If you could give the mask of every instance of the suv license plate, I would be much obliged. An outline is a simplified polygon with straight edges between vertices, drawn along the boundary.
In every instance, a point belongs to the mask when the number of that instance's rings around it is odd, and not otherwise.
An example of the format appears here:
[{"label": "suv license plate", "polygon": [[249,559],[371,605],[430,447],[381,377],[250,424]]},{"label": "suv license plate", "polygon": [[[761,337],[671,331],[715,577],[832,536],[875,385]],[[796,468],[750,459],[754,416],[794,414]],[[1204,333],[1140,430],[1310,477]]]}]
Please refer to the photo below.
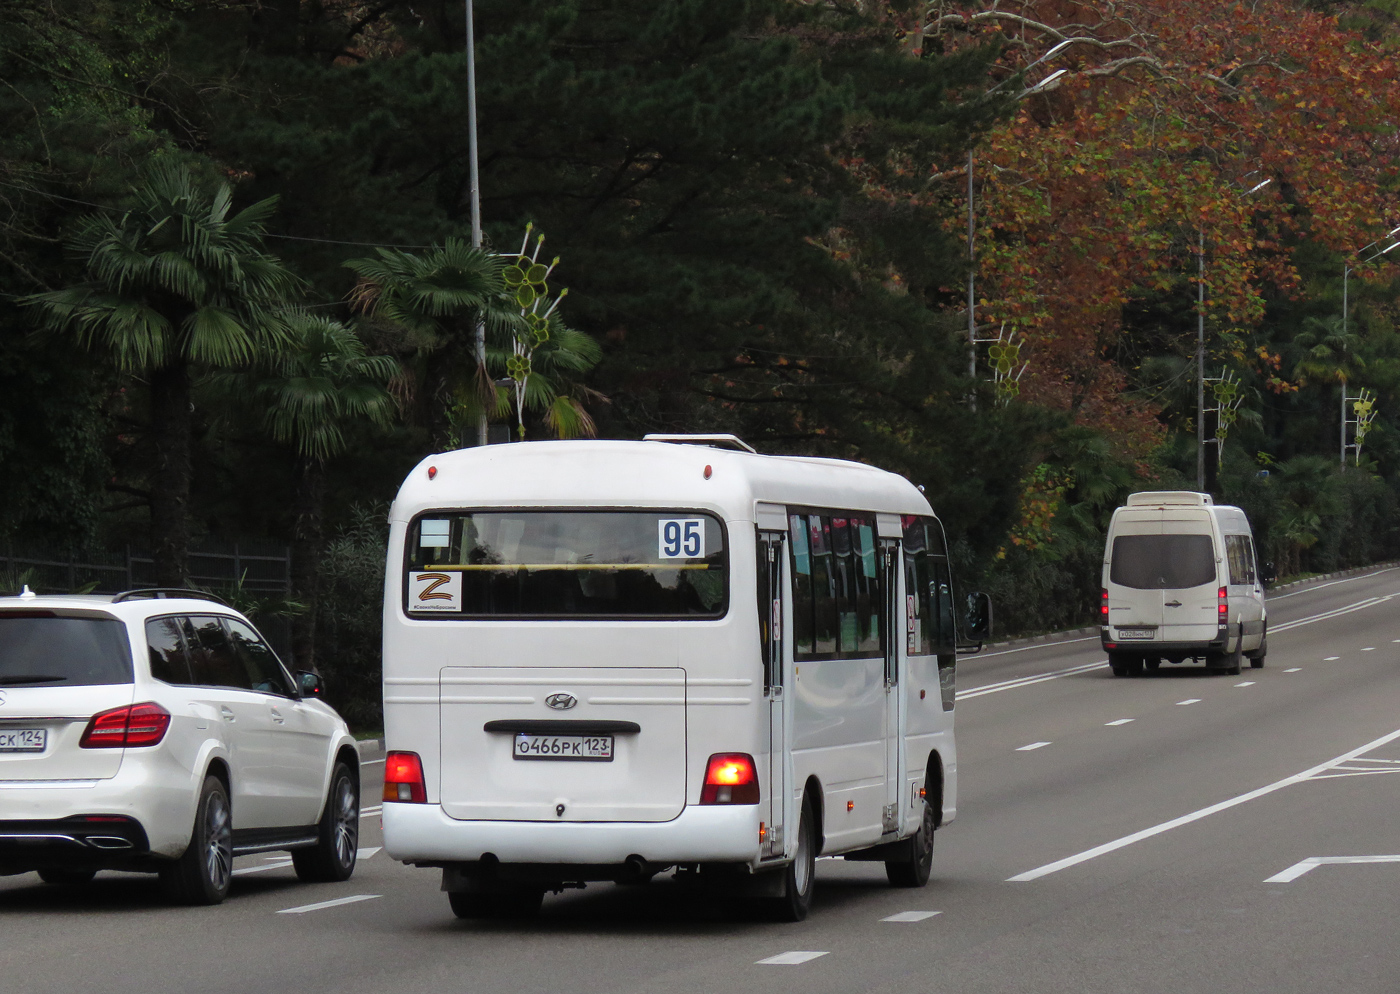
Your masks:
[{"label": "suv license plate", "polygon": [[519,760],[553,760],[611,762],[613,758],[614,737],[610,735],[584,736],[564,735],[537,735],[520,733],[515,736],[513,748],[513,758]]},{"label": "suv license plate", "polygon": [[47,742],[47,730],[42,728],[30,728],[12,729],[0,729],[0,753],[13,752],[44,752]]},{"label": "suv license plate", "polygon": [[1138,639],[1151,639],[1155,637],[1155,629],[1151,628],[1118,628],[1118,637],[1121,640]]}]

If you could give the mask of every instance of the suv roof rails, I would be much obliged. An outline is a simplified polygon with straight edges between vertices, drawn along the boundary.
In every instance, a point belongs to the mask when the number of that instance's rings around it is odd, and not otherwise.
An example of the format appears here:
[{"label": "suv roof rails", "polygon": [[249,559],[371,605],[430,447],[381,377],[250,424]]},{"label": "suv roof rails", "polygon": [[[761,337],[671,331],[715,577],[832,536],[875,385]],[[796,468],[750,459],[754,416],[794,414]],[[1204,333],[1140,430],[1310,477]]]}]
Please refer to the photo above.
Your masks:
[{"label": "suv roof rails", "polygon": [[129,600],[144,598],[158,599],[183,598],[210,600],[226,607],[230,606],[222,597],[205,591],[187,588],[164,588],[159,587],[128,590],[118,594],[114,597],[112,603],[119,603]]},{"label": "suv roof rails", "polygon": [[756,450],[738,437],[729,433],[701,434],[662,434],[655,433],[645,435],[643,440],[681,444],[707,445],[712,447],[729,449],[757,454]]}]

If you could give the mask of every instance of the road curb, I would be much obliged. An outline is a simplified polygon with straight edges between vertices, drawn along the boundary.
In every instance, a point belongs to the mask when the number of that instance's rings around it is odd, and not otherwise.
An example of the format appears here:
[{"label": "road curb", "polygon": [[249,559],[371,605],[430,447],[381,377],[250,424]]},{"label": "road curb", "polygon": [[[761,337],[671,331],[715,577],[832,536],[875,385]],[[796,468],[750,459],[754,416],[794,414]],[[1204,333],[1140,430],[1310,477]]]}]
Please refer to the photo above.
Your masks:
[{"label": "road curb", "polygon": [[357,740],[357,748],[362,759],[367,755],[376,755],[384,750],[384,739],[377,739]]},{"label": "road curb", "polygon": [[[1099,626],[1086,627],[1012,639],[986,644],[984,652],[1000,649],[1037,645],[1046,645],[1099,635]],[[1270,593],[1304,587],[1336,579],[1376,572],[1400,566],[1400,560],[1373,564],[1297,580],[1270,588]]]}]

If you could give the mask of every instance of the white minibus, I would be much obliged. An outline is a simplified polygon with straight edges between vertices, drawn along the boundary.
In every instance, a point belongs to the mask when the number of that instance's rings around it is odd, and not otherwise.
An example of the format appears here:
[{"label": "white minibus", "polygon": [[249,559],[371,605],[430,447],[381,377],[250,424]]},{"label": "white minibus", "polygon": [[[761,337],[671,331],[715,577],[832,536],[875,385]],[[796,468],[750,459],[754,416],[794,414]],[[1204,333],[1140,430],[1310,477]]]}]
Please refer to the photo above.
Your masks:
[{"label": "white minibus", "polygon": [[1115,676],[1136,676],[1165,662],[1201,659],[1212,669],[1238,675],[1245,657],[1255,669],[1264,665],[1267,652],[1265,585],[1273,580],[1272,564],[1257,564],[1252,532],[1245,512],[1238,507],[1215,504],[1210,494],[1180,491],[1134,492],[1113,515],[1106,540],[1102,579],[1101,638]]},{"label": "white minibus", "polygon": [[955,655],[961,633],[969,650],[990,628],[990,603],[972,594],[960,634],[943,527],[920,491],[900,476],[849,461],[760,455],[732,436],[649,436],[645,441],[534,442],[487,446],[431,456],[412,471],[392,504],[384,613],[383,684],[387,755],[382,818],[386,851],[397,861],[439,869],[452,909],[460,917],[523,916],[539,911],[544,893],[595,881],[639,883],[674,867],[678,879],[767,900],[776,916],[797,921],[808,912],[817,855],[883,861],[893,885],[921,886],[929,879],[934,830],[955,815],[957,768],[953,723]]}]

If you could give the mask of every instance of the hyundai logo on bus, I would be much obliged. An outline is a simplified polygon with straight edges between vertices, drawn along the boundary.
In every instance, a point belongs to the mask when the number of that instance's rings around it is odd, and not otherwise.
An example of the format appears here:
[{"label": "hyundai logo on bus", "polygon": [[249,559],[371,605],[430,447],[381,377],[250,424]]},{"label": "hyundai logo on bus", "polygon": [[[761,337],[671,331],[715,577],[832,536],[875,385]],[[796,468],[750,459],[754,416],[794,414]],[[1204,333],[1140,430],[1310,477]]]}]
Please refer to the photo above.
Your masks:
[{"label": "hyundai logo on bus", "polygon": [[556,693],[548,696],[545,700],[546,705],[552,709],[559,710],[567,710],[576,706],[578,702],[576,698],[569,694],[565,693]]}]

